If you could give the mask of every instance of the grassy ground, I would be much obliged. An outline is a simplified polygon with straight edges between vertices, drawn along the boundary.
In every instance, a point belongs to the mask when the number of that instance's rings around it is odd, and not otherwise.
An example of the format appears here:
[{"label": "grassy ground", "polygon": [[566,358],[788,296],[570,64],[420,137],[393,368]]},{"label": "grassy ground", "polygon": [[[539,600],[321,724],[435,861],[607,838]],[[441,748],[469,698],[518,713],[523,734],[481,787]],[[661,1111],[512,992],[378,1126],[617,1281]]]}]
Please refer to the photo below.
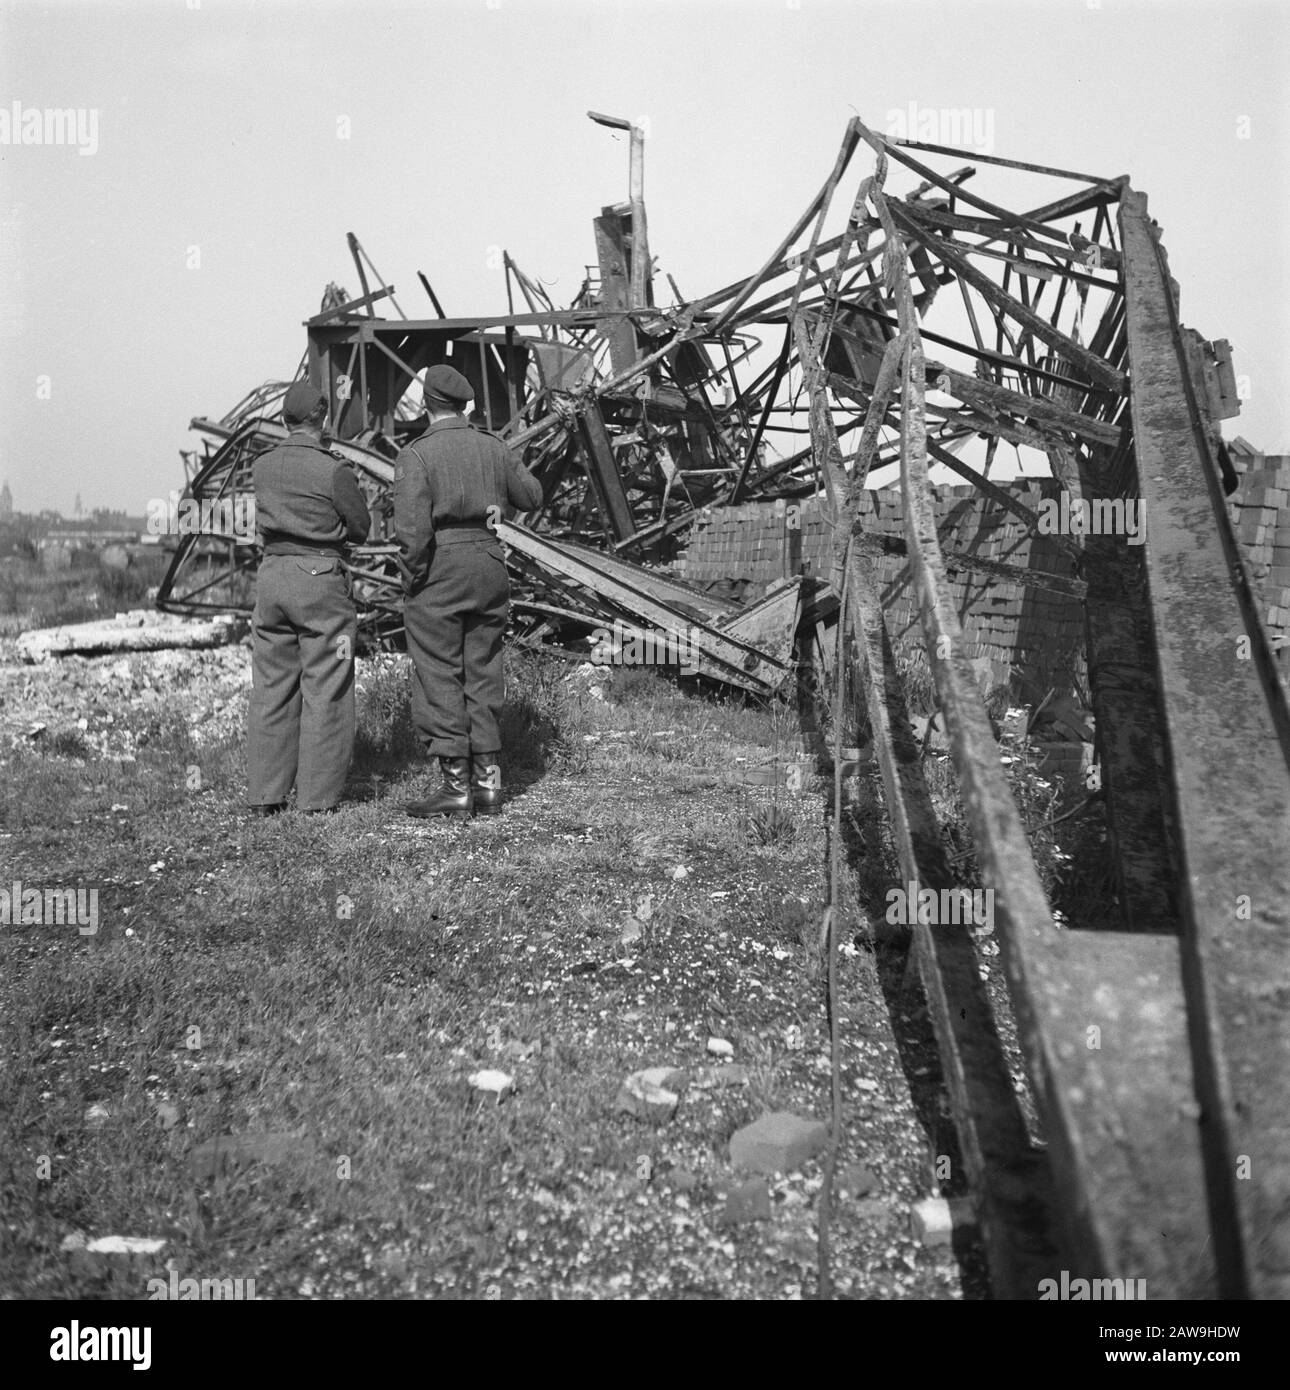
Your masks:
[{"label": "grassy ground", "polygon": [[[124,711],[116,722],[148,721],[126,756],[98,756],[76,741],[16,742],[4,754],[3,882],[99,890],[98,934],[45,926],[1,927],[0,1289],[5,1295],[145,1297],[148,1277],[253,1278],[262,1297],[799,1297],[813,1294],[819,1165],[773,1182],[771,1219],[733,1226],[724,1220],[730,1134],[768,1109],[828,1118],[829,1069],[818,939],[825,894],[825,783],[784,773],[808,754],[790,704],[763,711],[681,693],[647,672],[619,672],[612,682],[527,658],[512,661],[504,756],[516,795],[503,818],[460,826],[409,821],[400,804],[425,784],[408,725],[405,663],[388,657],[362,665],[361,736],[349,804],[334,818],[246,819],[241,729],[224,720],[212,740],[176,706]],[[851,1297],[981,1297],[979,1251],[926,1251],[909,1236],[910,1203],[962,1183],[933,1178],[937,1155],[953,1151],[930,1031],[919,1001],[892,988],[902,963],[898,945],[874,940],[857,908],[848,916],[840,980],[845,1116],[841,1163],[855,1171],[834,1216],[837,1291]],[[666,1064],[691,1071],[675,1119],[655,1127],[618,1111],[615,1096],[629,1071]],[[848,811],[866,848],[852,851],[852,880],[891,854],[876,809],[852,780]],[[157,1256],[91,1257],[63,1245],[110,1234],[164,1238]],[[703,1088],[710,1036],[729,1040],[747,1084]],[[501,1102],[467,1079],[482,1068],[504,1069],[515,1084]]]},{"label": "grassy ground", "polygon": [[159,551],[137,559],[127,569],[115,569],[96,563],[85,567],[49,572],[43,571],[37,561],[14,557],[0,561],[0,639],[31,629],[108,617],[120,611],[144,605],[149,590],[158,585],[165,572],[170,556]]}]

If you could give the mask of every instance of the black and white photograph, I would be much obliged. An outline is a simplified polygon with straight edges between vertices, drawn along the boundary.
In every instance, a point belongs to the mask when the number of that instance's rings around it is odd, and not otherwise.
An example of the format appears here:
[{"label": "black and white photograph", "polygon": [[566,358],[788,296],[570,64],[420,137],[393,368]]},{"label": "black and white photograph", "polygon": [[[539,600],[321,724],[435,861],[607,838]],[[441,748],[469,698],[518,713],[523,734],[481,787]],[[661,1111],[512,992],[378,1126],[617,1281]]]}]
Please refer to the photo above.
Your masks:
[{"label": "black and white photograph", "polygon": [[[1035,1336],[1043,1366],[1255,1364],[1268,1304],[1290,1298],[1290,170],[1290,5],[1257,0],[0,0],[0,1326],[42,1378],[77,1360],[173,1376],[256,1364],[327,1373],[329,1338],[419,1335],[416,1305],[477,1303],[504,1344],[522,1303],[875,1303],[908,1355],[956,1367],[956,1344]],[[323,1340],[259,1361],[238,1339],[285,1316]]]}]

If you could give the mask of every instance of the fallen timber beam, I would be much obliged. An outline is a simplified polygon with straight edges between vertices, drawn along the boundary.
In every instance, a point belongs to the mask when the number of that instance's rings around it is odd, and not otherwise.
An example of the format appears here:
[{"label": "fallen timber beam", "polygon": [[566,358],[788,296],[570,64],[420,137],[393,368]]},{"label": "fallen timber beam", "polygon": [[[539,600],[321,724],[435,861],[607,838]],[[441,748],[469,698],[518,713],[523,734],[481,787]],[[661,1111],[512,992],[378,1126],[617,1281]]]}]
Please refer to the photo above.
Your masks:
[{"label": "fallen timber beam", "polygon": [[[494,528],[502,541],[528,559],[568,581],[583,586],[616,609],[687,647],[703,673],[759,694],[772,694],[792,672],[791,663],[679,609],[675,602],[658,597],[654,587],[659,576],[619,559],[617,572],[611,573],[601,562],[601,553],[540,537],[513,522],[501,521]],[[635,579],[623,578],[622,569],[635,569]],[[739,616],[746,617],[751,610],[746,608]]]},{"label": "fallen timber beam", "polygon": [[1290,1298],[1290,1033],[1284,1008],[1290,969],[1290,720],[1240,561],[1195,395],[1159,232],[1148,216],[1145,196],[1126,187],[1117,217],[1123,252],[1133,425],[1138,479],[1148,516],[1146,551],[1147,588],[1184,872],[1181,876],[1183,969],[1201,1109],[1207,1185],[1222,1296]]},{"label": "fallen timber beam", "polygon": [[892,252],[887,268],[895,285],[901,329],[911,335],[902,395],[901,480],[906,532],[927,655],[948,727],[951,750],[985,886],[995,893],[1005,968],[1034,1090],[1045,1128],[1063,1231],[1064,1267],[1084,1278],[1145,1278],[1156,1297],[1205,1297],[1214,1288],[1208,1229],[1197,1217],[1203,1186],[1196,1124],[1188,1105],[1191,1078],[1181,994],[1171,986],[1178,945],[1167,938],[1057,930],[1002,765],[948,588],[929,485],[923,398],[926,369],[902,250],[885,199],[874,191]]}]

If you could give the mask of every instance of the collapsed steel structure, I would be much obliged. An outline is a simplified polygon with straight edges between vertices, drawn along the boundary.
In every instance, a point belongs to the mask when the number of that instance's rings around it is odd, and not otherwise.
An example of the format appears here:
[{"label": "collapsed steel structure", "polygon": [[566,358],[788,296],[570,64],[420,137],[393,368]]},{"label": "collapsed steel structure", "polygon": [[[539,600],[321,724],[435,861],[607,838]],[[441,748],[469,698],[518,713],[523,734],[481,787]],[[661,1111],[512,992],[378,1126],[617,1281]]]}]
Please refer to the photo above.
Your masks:
[{"label": "collapsed steel structure", "polygon": [[[1159,233],[1126,177],[1105,178],[982,155],[946,173],[925,162],[965,152],[882,136],[852,120],[821,189],[757,272],[700,299],[657,305],[642,191],[643,133],[593,113],[632,134],[630,199],[595,218],[598,264],[565,310],[505,256],[510,313],[448,319],[423,275],[435,319],[378,319],[373,306],[392,295],[351,238],[363,294],[332,297],[307,324],[307,375],[330,394],[333,449],[354,463],[377,521],[354,565],[367,641],[397,643],[401,625],[389,503],[392,457],[421,427],[411,389],[424,368],[447,360],[473,382],[478,417],[517,448],[544,487],[540,509],[500,528],[516,575],[516,640],[562,650],[608,622],[697,636],[702,673],[760,694],[776,689],[831,620],[850,642],[905,878],[936,890],[955,882],[925,780],[875,576],[880,539],[865,534],[857,501],[881,469],[898,468],[905,520],[904,554],[919,598],[923,638],[985,884],[993,888],[1005,968],[1049,1149],[1029,1142],[965,929],[918,924],[913,947],[930,1004],[997,1292],[1026,1298],[1061,1268],[1084,1278],[1146,1278],[1153,1297],[1284,1296],[1290,1292],[1290,1045],[1285,1006],[1290,959],[1290,717],[1223,498],[1233,483],[1218,425],[1237,410],[1228,348],[1183,328]],[[1121,917],[1098,932],[1059,929],[1036,872],[946,584],[947,562],[1002,581],[1078,591],[1085,604],[1089,674]],[[1037,515],[990,477],[1001,445],[1041,458],[1073,500],[1141,500],[1150,519],[1143,549],[1103,533],[1064,536],[1076,580],[941,551],[927,471],[942,464],[1034,528]],[[702,510],[756,498],[826,497],[835,540],[832,574],[792,579],[752,605],[681,581],[664,568]],[[250,606],[255,547],[214,532],[182,541],[158,604],[180,613]],[[218,500],[245,492],[254,455],[282,436],[268,391],[219,422],[193,421],[216,445],[190,482],[193,497]],[[1020,213],[973,191],[974,166],[1066,185],[1060,195]],[[876,154],[839,234],[824,238],[826,216],[861,144]],[[886,185],[898,166],[916,186],[899,198]]]}]

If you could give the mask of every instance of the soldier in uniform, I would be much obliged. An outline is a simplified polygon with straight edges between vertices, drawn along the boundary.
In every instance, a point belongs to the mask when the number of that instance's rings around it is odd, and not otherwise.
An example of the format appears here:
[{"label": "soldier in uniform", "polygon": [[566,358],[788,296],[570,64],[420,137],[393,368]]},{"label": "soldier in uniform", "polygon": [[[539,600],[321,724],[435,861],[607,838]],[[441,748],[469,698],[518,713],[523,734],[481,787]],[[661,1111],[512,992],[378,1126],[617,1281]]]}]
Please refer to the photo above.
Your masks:
[{"label": "soldier in uniform", "polygon": [[395,464],[394,517],[405,587],[405,630],[415,672],[412,694],[414,724],[426,752],[439,759],[443,783],[436,793],[406,806],[412,816],[490,814],[502,809],[499,716],[503,700],[502,644],[509,600],[509,582],[502,548],[488,522],[513,510],[535,508],[542,500],[541,487],[498,436],[473,427],[461,414],[474,392],[466,378],[446,364],[429,368],[423,381],[430,427],[399,454]]},{"label": "soldier in uniform", "polygon": [[253,466],[257,526],[264,551],[257,578],[257,599],[253,617],[253,682],[248,725],[248,800],[254,814],[269,815],[284,810],[294,784],[298,810],[328,813],[340,802],[352,754],[356,727],[353,665],[356,623],[351,581],[343,563],[343,546],[367,540],[370,515],[350,466],[322,447],[321,436],[327,413],[326,396],[306,382],[296,382],[287,390],[281,417],[290,432],[286,440],[258,457]]}]

